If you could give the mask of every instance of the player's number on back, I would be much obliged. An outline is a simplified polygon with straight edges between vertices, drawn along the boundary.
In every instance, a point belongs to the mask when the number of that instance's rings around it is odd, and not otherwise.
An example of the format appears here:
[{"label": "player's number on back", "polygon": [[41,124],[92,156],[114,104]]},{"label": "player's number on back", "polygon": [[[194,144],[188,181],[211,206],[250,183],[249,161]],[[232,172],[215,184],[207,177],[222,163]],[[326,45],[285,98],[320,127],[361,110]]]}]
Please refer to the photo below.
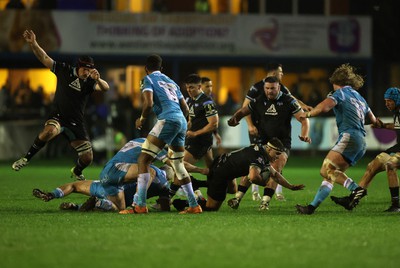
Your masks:
[{"label": "player's number on back", "polygon": [[364,115],[365,108],[365,104],[353,98],[350,98],[350,100],[354,107],[356,108],[357,112],[358,115],[361,120],[364,121],[365,119],[365,113]]},{"label": "player's number on back", "polygon": [[177,92],[177,88],[175,84],[171,83],[167,83],[163,81],[159,81],[158,83],[160,87],[164,89],[169,100],[176,102],[178,102]]}]

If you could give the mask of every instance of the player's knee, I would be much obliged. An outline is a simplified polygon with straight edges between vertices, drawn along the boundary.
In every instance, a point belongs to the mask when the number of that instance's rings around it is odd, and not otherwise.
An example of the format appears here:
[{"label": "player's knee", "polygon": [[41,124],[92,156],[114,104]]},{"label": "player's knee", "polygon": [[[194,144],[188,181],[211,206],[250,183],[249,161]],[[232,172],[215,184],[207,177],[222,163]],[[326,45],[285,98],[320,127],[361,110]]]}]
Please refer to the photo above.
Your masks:
[{"label": "player's knee", "polygon": [[323,162],[322,166],[320,170],[320,175],[324,178],[332,182],[333,183],[336,179],[337,176],[341,173],[342,173],[334,163],[330,160],[325,158]]},{"label": "player's knee", "polygon": [[42,133],[42,135],[46,137],[46,139],[50,139],[53,137],[58,135],[61,131],[61,126],[59,122],[55,120],[51,119],[47,121],[46,121],[44,130]]},{"label": "player's knee", "polygon": [[183,160],[184,154],[184,152],[176,152],[170,149],[169,150],[168,155],[172,166],[179,181],[189,177],[189,175],[187,171],[184,166]]},{"label": "player's knee", "polygon": [[385,164],[386,168],[386,170],[395,170],[397,169],[399,165],[399,160],[400,156],[397,152],[396,154],[392,156],[387,160]]},{"label": "player's knee", "polygon": [[154,159],[161,150],[160,148],[150,142],[146,139],[144,143],[142,145],[142,153],[148,154],[149,155]]},{"label": "player's knee", "polygon": [[391,159],[391,156],[388,154],[383,152],[376,156],[376,157],[373,161],[368,164],[368,167],[373,166],[375,164],[377,164],[383,166]]},{"label": "player's knee", "polygon": [[389,160],[386,164],[385,167],[386,165],[386,170],[388,171],[395,170],[397,167],[397,165]]}]

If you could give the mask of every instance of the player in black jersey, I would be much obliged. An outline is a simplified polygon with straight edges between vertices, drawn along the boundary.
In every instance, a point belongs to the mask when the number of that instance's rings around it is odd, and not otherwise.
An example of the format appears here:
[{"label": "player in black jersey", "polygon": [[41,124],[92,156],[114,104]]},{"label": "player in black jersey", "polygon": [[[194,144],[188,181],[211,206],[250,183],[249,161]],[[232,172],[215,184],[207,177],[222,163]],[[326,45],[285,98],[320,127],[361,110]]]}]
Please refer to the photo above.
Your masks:
[{"label": "player in black jersey", "polygon": [[185,82],[188,93],[190,97],[188,101],[189,111],[189,115],[188,130],[186,136],[186,141],[184,161],[193,164],[204,157],[205,162],[207,167],[210,167],[213,160],[212,148],[213,138],[213,133],[218,127],[219,118],[218,117],[218,113],[216,109],[214,101],[201,90],[201,78],[196,74],[192,74],[187,77]]},{"label": "player in black jersey", "polygon": [[[201,80],[201,87],[204,93],[212,99],[213,99],[212,93],[213,87],[212,81],[210,78],[206,77],[202,77]],[[222,139],[218,132],[218,129],[212,132],[216,141],[216,145],[219,147],[222,143]]]},{"label": "player in black jersey", "polygon": [[109,86],[107,82],[100,78],[100,74],[95,68],[93,59],[88,56],[82,56],[79,59],[75,68],[63,62],[56,62],[40,47],[36,40],[36,36],[32,30],[26,30],[23,34],[24,39],[30,46],[33,52],[40,62],[54,73],[57,77],[57,87],[52,105],[52,109],[43,129],[36,138],[26,155],[13,163],[12,168],[16,171],[18,171],[29,163],[32,157],[52,139],[62,133],[67,137],[71,146],[78,152],[78,158],[76,166],[71,169],[71,177],[80,180],[85,180],[82,170],[91,164],[93,157],[92,147],[84,123],[84,113],[85,107],[90,95],[96,90],[101,91],[105,91],[109,90]]},{"label": "player in black jersey", "polygon": [[[272,62],[267,64],[267,73],[266,77],[262,80],[252,85],[247,94],[243,103],[242,107],[246,107],[250,102],[254,100],[259,96],[263,94],[264,90],[265,78],[270,76],[274,76],[278,78],[280,85],[280,91],[286,94],[291,95],[291,93],[288,88],[281,83],[284,74],[282,64]],[[249,135],[250,143],[254,143],[258,142],[258,122],[256,118],[251,114],[245,118],[247,123]],[[276,191],[276,199],[284,201],[285,199],[282,193],[282,187],[278,184]],[[253,185],[252,189],[253,195],[253,200],[260,200],[261,198],[259,195],[258,186]],[[308,111],[313,108],[305,104],[301,101],[297,100],[304,111]]]},{"label": "player in black jersey", "polygon": [[279,139],[273,138],[266,144],[253,144],[247,147],[229,153],[223,154],[215,158],[210,169],[207,179],[208,185],[206,206],[203,205],[203,211],[214,211],[218,210],[225,199],[227,193],[235,193],[237,189],[236,177],[246,176],[247,180],[258,185],[265,186],[268,180],[271,178],[285,187],[294,191],[303,189],[305,185],[292,185],[278,172],[269,164],[283,153],[284,148]]},{"label": "player in black jersey", "polygon": [[[281,172],[287,161],[291,147],[291,119],[293,115],[301,124],[301,133],[299,137],[301,141],[310,143],[311,141],[308,135],[309,131],[309,120],[301,119],[300,116],[302,109],[296,99],[292,96],[284,93],[280,91],[279,81],[276,77],[272,76],[265,79],[264,94],[259,96],[247,106],[240,109],[228,120],[228,125],[232,126],[236,126],[242,118],[250,114],[256,118],[258,123],[258,142],[265,143],[274,137],[280,138],[285,148],[284,152],[280,155],[278,159],[271,163],[276,171]],[[277,184],[271,179],[264,191],[264,195],[260,207],[261,210],[268,210],[269,202],[274,193]],[[237,208],[241,199],[244,195],[250,185],[247,180],[243,179],[234,199],[229,200],[229,205],[233,208]]]}]

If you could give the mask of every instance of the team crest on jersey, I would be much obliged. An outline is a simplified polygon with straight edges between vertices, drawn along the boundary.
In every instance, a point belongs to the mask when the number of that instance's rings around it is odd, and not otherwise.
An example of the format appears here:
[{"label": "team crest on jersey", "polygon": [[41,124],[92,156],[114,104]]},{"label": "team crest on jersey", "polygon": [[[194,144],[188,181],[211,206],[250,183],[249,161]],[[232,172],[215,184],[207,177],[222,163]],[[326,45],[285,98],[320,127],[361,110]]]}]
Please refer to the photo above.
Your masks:
[{"label": "team crest on jersey", "polygon": [[400,124],[399,117],[397,114],[394,119],[394,128],[396,129],[400,129]]},{"label": "team crest on jersey", "polygon": [[77,78],[77,79],[71,82],[69,86],[74,89],[78,91],[81,91],[81,86],[79,80],[79,78]]},{"label": "team crest on jersey", "polygon": [[258,157],[256,161],[261,164],[264,162],[262,157]]},{"label": "team crest on jersey", "polygon": [[272,104],[267,110],[265,113],[265,115],[275,115],[279,114],[277,112],[274,104]]}]

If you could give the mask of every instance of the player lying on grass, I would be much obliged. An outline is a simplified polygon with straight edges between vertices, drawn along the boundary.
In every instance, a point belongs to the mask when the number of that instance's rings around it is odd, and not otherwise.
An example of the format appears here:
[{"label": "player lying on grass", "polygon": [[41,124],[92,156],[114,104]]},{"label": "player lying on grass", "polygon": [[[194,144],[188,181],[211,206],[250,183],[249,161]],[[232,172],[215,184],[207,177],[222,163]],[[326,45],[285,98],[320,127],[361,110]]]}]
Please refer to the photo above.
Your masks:
[{"label": "player lying on grass", "polygon": [[[132,182],[116,187],[102,184],[100,180],[87,180],[85,181],[77,181],[65,184],[56,188],[52,192],[47,192],[37,189],[33,189],[33,195],[47,202],[54,199],[63,198],[73,193],[78,193],[91,196],[84,204],[80,205],[72,203],[63,203],[60,205],[60,209],[68,209],[86,211],[96,208],[107,211],[118,211],[126,209],[126,200],[135,200],[134,195],[136,191],[137,182]],[[161,168],[160,169],[152,165],[151,167],[154,178],[148,189],[148,197],[160,196],[159,203],[162,210],[169,210],[169,201],[168,194],[169,185],[168,181],[173,179],[174,175],[172,168],[166,165]]]},{"label": "player lying on grass", "polygon": [[[384,128],[394,130],[396,133],[397,139],[397,143],[383,152],[376,156],[376,158],[369,163],[365,172],[359,183],[360,188],[361,187],[366,190],[376,174],[386,170],[391,198],[391,206],[384,212],[400,212],[399,195],[399,180],[397,174],[397,169],[399,165],[400,153],[400,120],[399,122],[400,114],[400,89],[393,87],[386,90],[384,96],[386,108],[393,113],[393,123],[382,123],[381,127]],[[348,210],[352,210],[359,202],[364,195],[356,196],[358,195],[348,195],[350,196],[340,197],[331,196],[331,199],[336,203],[342,206]]]},{"label": "player lying on grass", "polygon": [[284,147],[281,141],[277,138],[273,138],[266,144],[254,144],[244,148],[229,153],[223,154],[215,158],[209,172],[207,179],[208,188],[207,191],[207,201],[202,206],[203,211],[217,211],[220,207],[225,199],[227,193],[233,194],[237,192],[237,187],[236,178],[246,176],[250,182],[265,187],[270,177],[284,187],[294,191],[301,190],[305,187],[303,184],[295,185],[290,184],[285,178],[270,165],[283,151]]},{"label": "player lying on grass", "polygon": [[[116,203],[116,207],[124,209],[126,205],[122,203],[122,199],[118,195],[121,191],[121,185],[132,182],[136,182],[138,175],[138,169],[137,160],[141,151],[141,147],[145,139],[140,138],[129,141],[125,144],[113,158],[109,160],[103,169],[100,174],[100,183],[107,192],[107,196],[116,196],[114,197],[109,197],[116,202],[121,202],[121,203]],[[167,152],[163,150],[157,155],[156,159],[160,160],[167,163],[168,159],[166,156]],[[150,168],[150,185],[157,173],[154,168]],[[204,170],[195,166],[189,165],[192,172],[200,171],[204,173],[209,170]],[[173,172],[170,168],[168,173]],[[173,173],[172,173],[171,178],[173,178]],[[129,203],[130,205],[133,198]]]}]

